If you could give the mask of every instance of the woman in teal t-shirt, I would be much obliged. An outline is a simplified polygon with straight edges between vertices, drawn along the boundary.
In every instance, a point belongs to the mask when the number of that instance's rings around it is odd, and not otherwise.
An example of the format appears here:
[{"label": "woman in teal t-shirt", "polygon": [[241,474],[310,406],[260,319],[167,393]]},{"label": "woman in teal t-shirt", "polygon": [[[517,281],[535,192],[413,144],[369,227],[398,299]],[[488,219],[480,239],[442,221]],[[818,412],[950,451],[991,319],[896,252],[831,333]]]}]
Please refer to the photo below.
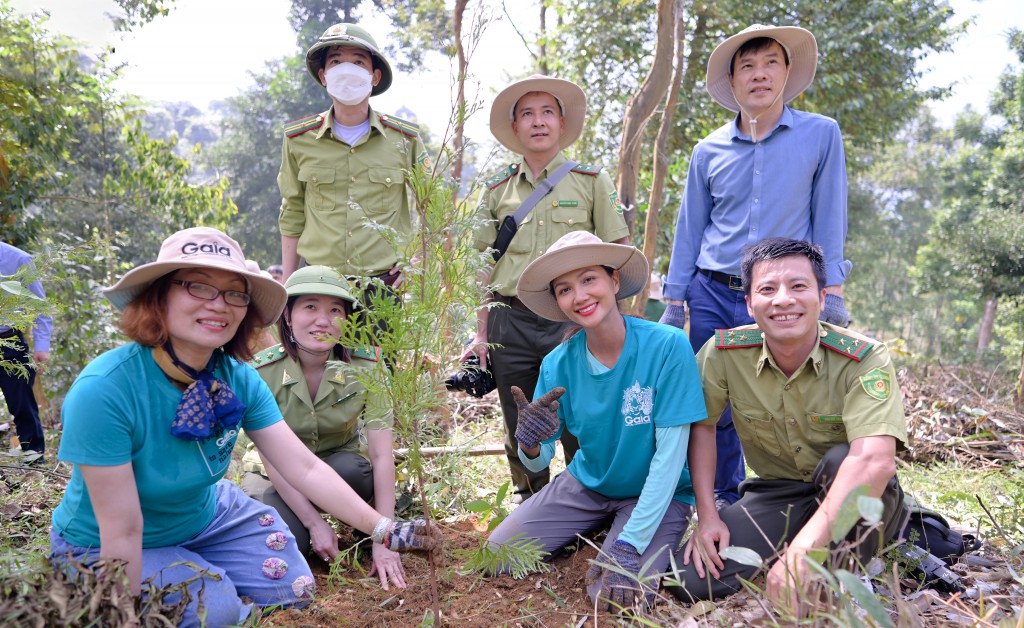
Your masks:
[{"label": "woman in teal t-shirt", "polygon": [[[192,596],[181,625],[232,626],[243,622],[252,607],[239,598],[244,595],[260,607],[308,604],[313,594],[313,577],[291,534],[274,509],[251,499],[225,477],[238,431],[244,428],[260,451],[288,481],[331,514],[397,550],[432,549],[436,544],[435,529],[415,522],[394,522],[376,512],[296,438],[284,422],[269,389],[248,364],[250,342],[259,329],[277,320],[287,297],[282,285],[247,268],[237,242],[213,228],[193,228],[177,232],[163,242],[157,261],[134,268],[103,293],[121,313],[120,328],[133,342],[99,356],[84,369],[70,389],[62,409],[63,433],[58,457],[73,465],[71,481],[52,518],[50,559],[57,564],[89,563],[99,559],[124,561],[130,592],[139,595],[142,581],[152,578],[155,587],[187,586]],[[180,593],[164,600],[172,604]]]},{"label": "woman in teal t-shirt", "polygon": [[565,471],[519,507],[497,527],[489,539],[492,544],[519,543],[516,538],[536,540],[550,555],[573,543],[577,535],[609,529],[601,553],[588,575],[588,594],[600,608],[620,609],[654,596],[660,575],[668,570],[670,556],[686,527],[694,500],[688,456],[696,479],[710,493],[714,472],[714,458],[690,446],[691,424],[707,418],[693,349],[683,331],[646,320],[621,315],[616,302],[641,291],[650,277],[649,265],[643,254],[632,246],[605,243],[592,234],[580,231],[565,235],[524,271],[516,288],[520,298],[532,311],[547,319],[573,322],[579,327],[543,360],[534,401],[530,404],[520,390],[513,388],[520,411],[516,434],[523,463],[533,471],[547,466],[554,455],[554,444],[564,429],[577,436],[581,447]]}]

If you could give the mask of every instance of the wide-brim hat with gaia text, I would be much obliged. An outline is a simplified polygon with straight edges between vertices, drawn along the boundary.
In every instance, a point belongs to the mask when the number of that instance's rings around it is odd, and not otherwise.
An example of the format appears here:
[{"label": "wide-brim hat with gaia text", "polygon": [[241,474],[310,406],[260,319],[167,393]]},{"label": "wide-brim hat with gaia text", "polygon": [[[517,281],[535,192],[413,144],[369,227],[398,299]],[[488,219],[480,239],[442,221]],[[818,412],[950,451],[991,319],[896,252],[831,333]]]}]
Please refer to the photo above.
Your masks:
[{"label": "wide-brim hat with gaia text", "polygon": [[549,93],[558,101],[565,124],[565,128],[559,138],[560,149],[565,149],[576,141],[582,133],[586,112],[587,103],[585,94],[579,86],[571,81],[540,75],[534,75],[510,84],[496,96],[490,111],[490,129],[494,137],[504,146],[517,154],[522,155],[527,151],[512,129],[514,118],[514,109],[519,100],[528,93],[537,92]]},{"label": "wide-brim hat with gaia text", "polygon": [[565,273],[591,266],[605,266],[619,271],[619,289],[615,296],[617,301],[636,294],[642,290],[650,278],[650,266],[644,254],[633,246],[603,242],[598,236],[586,231],[574,231],[563,236],[550,247],[547,252],[532,262],[523,272],[517,285],[517,297],[534,313],[549,320],[560,321],[570,320],[559,307],[551,287],[551,282]]},{"label": "wide-brim hat with gaia text", "polygon": [[805,91],[812,83],[816,70],[818,52],[815,38],[811,32],[803,28],[790,26],[775,27],[755,24],[730,37],[717,46],[709,58],[706,81],[706,89],[714,100],[730,111],[739,112],[740,107],[734,95],[730,79],[730,69],[733,58],[741,46],[749,40],[762,37],[774,39],[785,49],[789,59],[789,73],[783,93],[783,103],[788,103]]},{"label": "wide-brim hat with gaia text", "polygon": [[139,266],[129,271],[113,286],[102,290],[103,294],[118,310],[122,310],[135,298],[161,277],[181,269],[202,268],[228,271],[239,274],[247,283],[247,292],[250,296],[250,305],[256,312],[262,326],[268,326],[279,318],[287,300],[286,288],[272,278],[263,276],[259,271],[250,269],[245,257],[236,241],[217,229],[205,227],[196,227],[179,231],[163,241],[156,261]]},{"label": "wide-brim hat with gaia text", "polygon": [[371,89],[371,96],[376,96],[386,91],[392,83],[392,70],[386,58],[381,54],[374,38],[361,26],[351,23],[339,23],[328,28],[319,39],[307,52],[305,57],[307,69],[317,83],[322,86],[319,76],[319,72],[324,66],[325,61],[326,49],[338,46],[351,46],[365,50],[371,54],[377,62],[373,68],[381,70],[381,80]]}]

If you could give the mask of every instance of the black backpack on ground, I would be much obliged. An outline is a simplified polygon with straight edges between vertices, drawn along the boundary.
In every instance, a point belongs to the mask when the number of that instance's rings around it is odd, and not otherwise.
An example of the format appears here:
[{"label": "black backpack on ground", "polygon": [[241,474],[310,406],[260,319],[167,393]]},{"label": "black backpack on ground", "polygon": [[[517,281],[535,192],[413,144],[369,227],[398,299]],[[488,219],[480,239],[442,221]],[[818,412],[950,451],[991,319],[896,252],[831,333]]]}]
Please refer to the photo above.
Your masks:
[{"label": "black backpack on ground", "polygon": [[981,548],[981,542],[973,534],[962,534],[950,528],[948,521],[938,512],[922,507],[914,498],[906,496],[906,504],[910,512],[910,518],[902,533],[902,538],[922,548],[951,566],[965,553],[976,551]]}]

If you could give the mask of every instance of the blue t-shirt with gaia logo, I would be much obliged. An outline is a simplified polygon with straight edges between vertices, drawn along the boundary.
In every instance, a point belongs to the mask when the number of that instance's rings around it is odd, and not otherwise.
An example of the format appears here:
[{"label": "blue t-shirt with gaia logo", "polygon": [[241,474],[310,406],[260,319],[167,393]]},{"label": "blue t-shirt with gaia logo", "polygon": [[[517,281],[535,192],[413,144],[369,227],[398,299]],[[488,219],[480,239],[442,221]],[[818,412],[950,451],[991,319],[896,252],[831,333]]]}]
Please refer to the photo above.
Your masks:
[{"label": "blue t-shirt with gaia logo", "polygon": [[[594,375],[581,366],[587,363],[586,332],[582,331],[554,349],[543,361],[535,396],[539,396],[560,385],[567,390],[560,400],[559,417],[563,428],[577,436],[581,446],[567,469],[582,485],[602,495],[615,499],[638,498],[651,471],[650,466],[656,450],[655,429],[686,425],[702,420],[707,416],[697,365],[689,341],[684,332],[673,327],[626,316],[626,338],[620,357],[613,368]],[[695,503],[688,465],[680,473],[673,498],[690,504]]]},{"label": "blue t-shirt with gaia logo", "polygon": [[[63,430],[58,459],[75,464],[64,498],[53,513],[53,527],[69,544],[86,547],[99,547],[99,529],[86,486],[78,465],[109,466],[132,464],[143,517],[143,548],[177,545],[207,528],[215,513],[215,484],[226,474],[239,429],[259,430],[281,420],[280,410],[265,383],[250,366],[220,355],[215,375],[225,380],[246,408],[240,425],[204,441],[187,441],[171,435],[171,426],[183,392],[171,383],[152,357],[152,349],[131,343],[98,356],[81,373],[67,394],[62,410]],[[103,490],[120,491],[126,487],[110,486]]]}]

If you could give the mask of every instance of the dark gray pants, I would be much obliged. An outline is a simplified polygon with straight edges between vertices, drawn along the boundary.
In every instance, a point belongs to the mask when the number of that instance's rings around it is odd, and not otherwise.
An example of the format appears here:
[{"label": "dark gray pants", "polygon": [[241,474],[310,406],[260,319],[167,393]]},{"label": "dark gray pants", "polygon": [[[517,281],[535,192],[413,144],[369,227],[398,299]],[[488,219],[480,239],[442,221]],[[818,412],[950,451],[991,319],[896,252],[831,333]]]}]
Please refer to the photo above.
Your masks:
[{"label": "dark gray pants", "polygon": [[[250,472],[244,474],[241,481],[241,488],[248,496],[276,509],[294,536],[299,550],[304,554],[308,554],[311,544],[308,530],[285,502],[268,478],[260,474]],[[368,503],[372,502],[374,489],[373,484],[372,467],[369,461],[357,453],[349,451],[337,451],[322,458],[338,475],[344,479],[361,498]]]},{"label": "dark gray pants", "polygon": [[[730,530],[730,545],[748,548],[756,552],[767,566],[771,564],[783,546],[794,538],[818,508],[849,451],[849,445],[843,444],[831,448],[817,465],[810,483],[799,481],[750,479],[741,484],[739,501],[720,511],[720,517]],[[683,586],[668,585],[668,590],[681,600],[688,603],[727,596],[742,589],[741,579],[750,580],[759,569],[727,559],[717,581],[705,571],[705,579],[699,578],[692,565],[683,566],[681,547],[674,558],[678,570],[674,576]],[[894,475],[881,497],[884,506],[882,535],[887,542],[900,533],[908,515],[902,489]],[[863,526],[857,525],[847,537],[848,542],[863,539],[852,552],[859,562],[866,565],[879,549],[881,540],[877,533],[867,534]]]},{"label": "dark gray pants", "polygon": [[[495,378],[504,419],[506,433],[505,448],[510,468],[514,492],[526,498],[535,493],[548,483],[550,476],[548,469],[533,473],[524,467],[518,456],[518,443],[514,436],[517,425],[518,413],[511,392],[511,385],[519,386],[528,400],[532,400],[538,379],[542,359],[562,341],[567,324],[544,319],[527,310],[507,307],[494,307],[489,311],[488,328],[488,341],[502,346],[490,350],[490,369]],[[579,447],[577,439],[566,431],[561,439],[567,465]]]}]

